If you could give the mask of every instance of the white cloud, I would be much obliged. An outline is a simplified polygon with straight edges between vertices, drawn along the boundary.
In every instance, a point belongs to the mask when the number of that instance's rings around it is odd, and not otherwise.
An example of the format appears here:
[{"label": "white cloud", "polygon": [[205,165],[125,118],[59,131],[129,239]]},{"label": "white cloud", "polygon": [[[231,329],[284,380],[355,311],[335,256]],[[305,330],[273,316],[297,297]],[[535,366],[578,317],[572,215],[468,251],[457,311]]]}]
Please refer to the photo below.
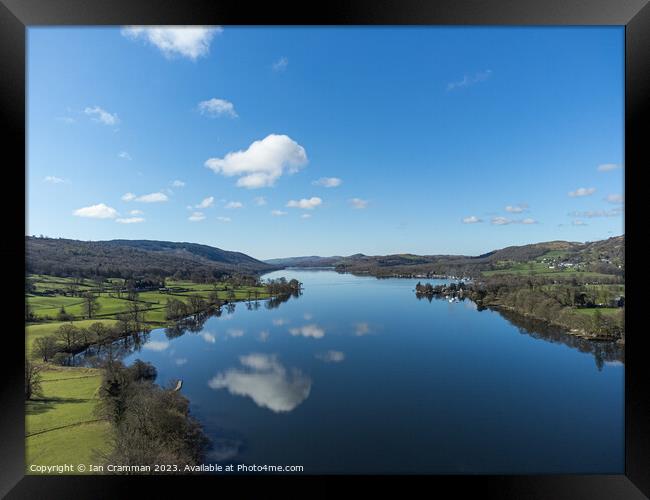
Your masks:
[{"label": "white cloud", "polygon": [[350,203],[354,209],[365,209],[367,206],[369,202],[365,200],[358,198],[353,198],[349,200]]},{"label": "white cloud", "polygon": [[611,194],[606,197],[606,201],[610,202],[611,203],[623,203],[624,199],[623,195],[619,194]]},{"label": "white cloud", "polygon": [[324,177],[312,182],[313,185],[317,185],[322,186],[328,188],[337,187],[341,185],[343,181],[339,178],[333,177]]},{"label": "white cloud", "polygon": [[194,222],[198,222],[203,220],[207,217],[201,212],[193,212],[188,218],[189,221]]},{"label": "white cloud", "polygon": [[582,187],[568,193],[568,196],[573,197],[582,197],[592,195],[596,190],[596,189],[592,187],[590,188],[586,188]]},{"label": "white cloud", "polygon": [[86,107],[84,111],[85,115],[94,116],[93,120],[108,125],[115,125],[119,123],[119,119],[117,114],[112,114],[98,106],[91,107]]},{"label": "white cloud", "polygon": [[299,200],[291,200],[285,205],[288,207],[306,209],[311,210],[318,206],[322,204],[322,199],[318,197],[312,197],[308,199],[304,198]]},{"label": "white cloud", "polygon": [[482,219],[479,218],[475,216],[473,216],[463,217],[462,222],[465,224],[471,224],[483,222]]},{"label": "white cloud", "polygon": [[370,332],[370,328],[368,323],[366,322],[355,323],[355,335],[360,336],[366,335]]},{"label": "white cloud", "polygon": [[587,225],[584,221],[580,220],[574,220],[573,222],[572,220],[572,225],[577,226],[585,226]]},{"label": "white cloud", "polygon": [[529,225],[538,223],[538,221],[532,218],[516,219],[511,219],[504,217],[493,217],[491,221],[492,225],[501,225],[518,224],[522,224]]},{"label": "white cloud", "polygon": [[121,32],[123,36],[132,39],[136,39],[141,38],[155,46],[168,58],[178,55],[194,60],[200,57],[205,56],[209,53],[210,44],[215,34],[221,33],[223,31],[221,27],[195,26],[149,27],[130,26],[124,28]]},{"label": "white cloud", "polygon": [[244,330],[240,329],[228,329],[227,332],[227,336],[234,338],[242,337],[244,334],[245,333]]},{"label": "white cloud", "polygon": [[491,221],[492,225],[506,225],[512,223],[512,220],[505,217],[497,216],[499,217],[493,217]]},{"label": "white cloud", "polygon": [[136,201],[141,202],[147,203],[164,202],[168,201],[167,195],[161,192],[156,192],[134,198]]},{"label": "white cloud", "polygon": [[255,197],[254,200],[255,205],[259,206],[263,206],[267,204],[265,197]]},{"label": "white cloud", "polygon": [[178,188],[183,187],[185,186],[185,182],[184,182],[180,180],[175,180],[171,183],[172,187]]},{"label": "white cloud", "polygon": [[142,348],[158,352],[166,350],[169,346],[169,342],[163,341],[149,341],[144,344]]},{"label": "white cloud", "polygon": [[66,183],[67,182],[65,179],[55,176],[47,176],[44,178],[44,182],[46,182],[54,184]]},{"label": "white cloud", "polygon": [[287,215],[287,212],[279,210],[272,210],[271,213],[274,216],[283,216]]},{"label": "white cloud", "polygon": [[298,328],[292,328],[288,331],[294,336],[301,336],[315,338],[320,338],[324,337],[325,333],[324,329],[315,324],[309,324]]},{"label": "white cloud", "polygon": [[201,101],[198,106],[199,111],[203,114],[214,117],[225,115],[235,118],[239,117],[232,102],[222,99],[212,98],[205,101]]},{"label": "white cloud", "polygon": [[80,217],[94,218],[101,219],[112,219],[117,217],[118,213],[115,209],[102,203],[90,206],[81,208],[74,211],[73,214]]},{"label": "white cloud", "polygon": [[311,214],[305,213],[306,214],[302,214],[301,217],[303,219],[308,219],[312,217],[312,215]]},{"label": "white cloud", "polygon": [[124,201],[131,201],[135,199],[136,197],[137,196],[133,193],[129,192],[127,193],[126,193],[120,198]]},{"label": "white cloud", "polygon": [[491,76],[492,72],[490,69],[477,73],[472,76],[465,75],[462,80],[448,83],[447,90],[450,91],[458,88],[462,88],[470,86],[486,80]]},{"label": "white cloud", "polygon": [[622,168],[622,166],[618,164],[610,163],[606,164],[602,164],[597,167],[598,172],[604,172],[616,170]]},{"label": "white cloud", "polygon": [[141,217],[130,217],[128,218],[118,218],[117,217],[116,222],[123,224],[127,224],[140,223],[145,221],[145,219]]},{"label": "white cloud", "polygon": [[262,330],[264,331],[260,331],[258,339],[263,342],[266,342],[270,336],[270,332],[267,330]]},{"label": "white cloud", "polygon": [[132,158],[128,152],[124,151],[123,151],[118,154],[118,157],[127,160],[132,160]]},{"label": "white cloud", "polygon": [[273,325],[277,326],[281,326],[285,324],[289,323],[289,321],[285,319],[281,318],[277,318],[279,319],[273,319],[272,321]]},{"label": "white cloud", "polygon": [[141,215],[144,213],[140,210],[131,210],[129,213],[129,214],[134,216],[137,215]]},{"label": "white cloud", "polygon": [[210,332],[203,332],[200,334],[204,341],[208,343],[214,344],[216,341],[216,335]]},{"label": "white cloud", "polygon": [[221,222],[227,223],[231,222],[232,219],[230,217],[218,216],[217,219],[218,220]]},{"label": "white cloud", "polygon": [[208,208],[214,205],[214,198],[215,197],[211,196],[204,199],[198,204],[194,207],[197,208]]},{"label": "white cloud", "polygon": [[621,207],[619,207],[609,210],[583,211],[574,211],[567,214],[572,217],[594,218],[603,217],[616,217],[621,215],[623,211]]},{"label": "white cloud", "polygon": [[225,206],[226,209],[238,209],[243,207],[244,206],[243,203],[242,203],[238,201],[232,201],[228,203]]},{"label": "white cloud", "polygon": [[528,205],[526,204],[519,204],[513,206],[509,205],[505,207],[505,211],[509,212],[510,213],[521,213],[525,211],[528,207]]},{"label": "white cloud", "polygon": [[228,153],[224,158],[210,158],[205,163],[206,167],[225,176],[240,176],[236,186],[250,188],[272,187],[277,179],[286,172],[293,173],[308,162],[305,149],[286,135],[272,134],[263,139],[253,142],[247,149]]},{"label": "white cloud", "polygon": [[287,68],[288,64],[288,59],[285,57],[281,57],[281,58],[274,62],[272,66],[272,69],[277,72],[283,71]]},{"label": "white cloud", "polygon": [[304,401],[310,395],[311,379],[299,370],[294,368],[289,372],[277,359],[275,355],[253,353],[246,356],[241,356],[239,360],[244,369],[230,369],[217,375],[208,381],[208,386],[213,389],[227,389],[231,394],[249,397],[260,407],[267,408],[276,413],[283,413],[290,412]]},{"label": "white cloud", "polygon": [[315,355],[316,358],[327,363],[337,363],[342,362],[345,358],[345,354],[340,351],[330,350],[323,353],[319,353]]}]

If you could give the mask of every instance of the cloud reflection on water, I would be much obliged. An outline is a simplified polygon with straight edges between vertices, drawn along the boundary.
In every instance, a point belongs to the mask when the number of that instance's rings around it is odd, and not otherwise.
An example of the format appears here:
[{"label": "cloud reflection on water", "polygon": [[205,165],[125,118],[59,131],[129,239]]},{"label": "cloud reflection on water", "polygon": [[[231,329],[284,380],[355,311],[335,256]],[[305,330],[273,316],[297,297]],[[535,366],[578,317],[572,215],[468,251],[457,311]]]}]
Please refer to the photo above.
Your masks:
[{"label": "cloud reflection on water", "polygon": [[304,401],[309,395],[312,383],[311,378],[294,368],[289,371],[278,361],[276,355],[252,353],[246,356],[242,356],[238,359],[245,369],[237,369],[233,368],[218,374],[208,381],[208,386],[215,390],[226,389],[232,394],[249,397],[259,406],[267,408],[276,413],[290,412]]}]

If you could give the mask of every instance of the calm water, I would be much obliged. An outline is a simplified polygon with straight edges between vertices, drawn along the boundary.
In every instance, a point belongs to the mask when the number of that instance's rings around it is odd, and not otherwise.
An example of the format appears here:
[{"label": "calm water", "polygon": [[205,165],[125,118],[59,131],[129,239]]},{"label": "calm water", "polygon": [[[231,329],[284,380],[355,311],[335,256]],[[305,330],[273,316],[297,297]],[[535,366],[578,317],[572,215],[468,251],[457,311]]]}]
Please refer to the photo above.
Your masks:
[{"label": "calm water", "polygon": [[454,303],[416,299],[413,289],[417,280],[355,277],[322,270],[286,270],[264,276],[296,278],[304,283],[303,295],[271,309],[264,306],[250,310],[241,302],[233,313],[208,319],[200,330],[174,337],[164,330],[154,330],[141,348],[125,357],[126,364],[138,358],[151,362],[158,368],[158,384],[180,377],[184,383],[182,391],[191,400],[191,411],[203,424],[214,443],[208,462],[304,466],[305,473],[554,473],[622,473],[624,465],[624,370],[621,351],[611,345],[590,343],[530,324],[517,326],[493,310],[477,311],[470,301]]}]

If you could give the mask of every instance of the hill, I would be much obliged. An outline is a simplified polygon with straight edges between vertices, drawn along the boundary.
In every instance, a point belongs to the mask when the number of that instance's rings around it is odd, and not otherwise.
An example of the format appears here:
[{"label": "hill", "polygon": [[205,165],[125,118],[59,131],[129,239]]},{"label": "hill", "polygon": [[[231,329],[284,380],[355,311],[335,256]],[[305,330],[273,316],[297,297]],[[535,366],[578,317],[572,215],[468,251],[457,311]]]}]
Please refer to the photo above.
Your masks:
[{"label": "hill", "polygon": [[62,276],[89,277],[96,276],[125,278],[143,276],[173,276],[179,279],[191,279],[203,276],[219,277],[228,274],[258,274],[279,268],[239,252],[227,251],[214,247],[192,243],[144,240],[83,241],[63,239],[26,237],[26,273]]},{"label": "hill", "polygon": [[528,272],[534,264],[534,271],[540,270],[557,272],[574,269],[595,273],[619,275],[624,274],[624,235],[605,240],[584,243],[563,241],[551,241],[497,249],[477,256],[455,255],[428,255],[398,254],[379,256],[370,256],[359,254],[343,257],[338,256],[328,257],[311,256],[274,259],[266,262],[287,267],[334,267],[337,271],[382,276],[427,275],[452,275],[477,276],[485,272],[490,273],[508,272],[519,269]]}]

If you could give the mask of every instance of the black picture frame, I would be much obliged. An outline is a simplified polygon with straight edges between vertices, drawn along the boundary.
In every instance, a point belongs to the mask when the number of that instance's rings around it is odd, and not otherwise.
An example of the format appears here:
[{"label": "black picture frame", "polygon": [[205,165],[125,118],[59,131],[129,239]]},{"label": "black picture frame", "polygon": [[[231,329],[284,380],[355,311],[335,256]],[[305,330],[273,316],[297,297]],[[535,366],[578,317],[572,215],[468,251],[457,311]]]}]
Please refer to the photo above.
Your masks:
[{"label": "black picture frame", "polygon": [[[627,288],[632,287],[626,298],[625,416],[625,473],[620,475],[460,476],[426,476],[429,492],[451,487],[455,497],[466,493],[503,499],[514,498],[592,499],[643,498],[650,495],[650,391],[646,384],[650,377],[645,357],[647,344],[641,316],[640,274],[640,228],[632,225],[640,210],[641,187],[639,172],[649,165],[648,138],[643,132],[650,101],[650,6],[646,0],[445,0],[426,2],[422,0],[330,0],[317,5],[269,2],[253,6],[232,0],[194,0],[183,2],[164,0],[137,1],[133,0],[92,1],[88,0],[0,0],[0,104],[5,154],[9,151],[14,162],[5,162],[5,172],[14,174],[7,191],[26,193],[25,178],[18,165],[26,165],[25,93],[26,75],[26,27],[42,25],[167,25],[173,24],[232,25],[375,25],[612,25],[625,26],[625,159],[626,219],[626,244]],[[24,398],[22,393],[23,347],[24,338],[18,333],[24,326],[23,318],[24,298],[15,293],[7,293],[7,307],[13,325],[3,333],[6,342],[10,336],[15,343],[8,349],[2,368],[6,371],[0,385],[2,406],[0,413],[0,495],[10,498],[115,498],[133,492],[133,480],[144,481],[146,487],[172,492],[172,477],[81,476],[45,477],[24,475]],[[182,478],[181,488],[214,487],[214,480],[240,488],[243,481],[242,493],[261,482],[276,484],[279,476],[199,477]],[[24,259],[24,220],[16,213],[11,233],[6,236],[0,248],[6,263]],[[24,270],[18,265],[7,264],[15,287],[24,280]],[[338,489],[341,476],[327,476],[317,490]],[[385,477],[364,478],[367,486],[384,487]],[[14,199],[5,206],[5,215],[16,212]],[[314,479],[307,476],[289,477],[303,484]]]}]

